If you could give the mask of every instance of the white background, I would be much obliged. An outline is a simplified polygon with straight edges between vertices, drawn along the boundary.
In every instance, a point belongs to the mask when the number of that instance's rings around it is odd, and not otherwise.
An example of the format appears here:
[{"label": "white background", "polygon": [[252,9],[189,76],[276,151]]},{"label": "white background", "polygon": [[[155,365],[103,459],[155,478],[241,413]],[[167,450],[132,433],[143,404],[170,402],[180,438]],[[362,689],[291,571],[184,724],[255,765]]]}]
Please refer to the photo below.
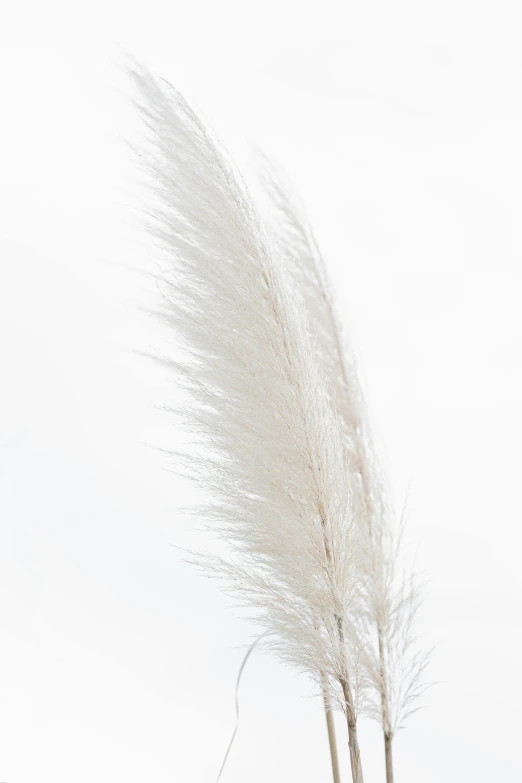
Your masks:
[{"label": "white background", "polygon": [[[254,630],[238,619],[212,585],[193,572],[170,543],[184,547],[195,535],[178,509],[193,496],[148,444],[176,446],[177,432],[156,408],[176,390],[132,350],[156,349],[161,338],[152,319],[139,309],[154,304],[153,252],[127,205],[133,174],[123,139],[132,139],[136,122],[123,94],[118,62],[129,52],[178,85],[235,147],[241,137],[258,143],[284,166],[304,198],[334,279],[340,311],[361,353],[376,421],[385,442],[398,503],[410,482],[410,535],[430,582],[420,628],[428,644],[438,643],[428,676],[437,682],[395,745],[397,783],[521,781],[520,730],[522,615],[520,453],[522,438],[522,232],[522,53],[517,2],[287,2],[120,2],[48,3],[19,3],[2,13],[0,75],[0,780],[9,783],[214,783],[234,722],[234,683],[240,661]],[[331,780],[323,713],[307,682],[264,655],[253,654],[240,693],[242,723],[223,783]],[[383,781],[381,738],[377,726],[362,724],[361,737],[367,783]],[[349,779],[342,721],[337,722],[346,782]]]}]

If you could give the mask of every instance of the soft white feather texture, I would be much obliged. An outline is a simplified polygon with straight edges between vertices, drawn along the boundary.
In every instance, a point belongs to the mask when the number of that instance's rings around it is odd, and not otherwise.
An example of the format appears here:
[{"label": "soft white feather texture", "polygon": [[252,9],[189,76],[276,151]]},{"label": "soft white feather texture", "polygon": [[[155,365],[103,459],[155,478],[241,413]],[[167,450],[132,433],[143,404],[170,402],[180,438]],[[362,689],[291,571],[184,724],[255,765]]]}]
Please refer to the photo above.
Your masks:
[{"label": "soft white feather texture", "polygon": [[[181,341],[187,358],[169,362],[190,394],[190,403],[180,413],[198,437],[201,448],[182,455],[186,472],[202,485],[212,500],[201,512],[211,529],[218,532],[228,544],[228,556],[206,560],[204,566],[227,579],[228,588],[255,612],[256,619],[269,631],[269,644],[282,660],[310,674],[318,683],[323,675],[348,690],[356,688],[358,673],[349,619],[356,585],[357,522],[346,463],[342,420],[332,400],[314,336],[303,299],[286,264],[280,246],[269,239],[245,185],[217,143],[177,91],[137,67],[131,72],[139,93],[137,104],[148,128],[142,159],[150,177],[151,197],[149,228],[159,241],[164,259],[162,315]],[[337,695],[339,703],[345,704],[346,695]],[[350,710],[356,712],[352,692]]]},{"label": "soft white feather texture", "polygon": [[365,712],[382,724],[385,736],[391,740],[410,714],[418,709],[416,703],[426,687],[423,677],[430,653],[422,649],[415,635],[415,622],[422,597],[417,576],[406,559],[403,552],[403,521],[396,531],[390,526],[381,526],[370,538],[366,563],[367,578],[363,582],[355,622],[364,670],[369,681],[373,687],[366,692]]},{"label": "soft white feather texture", "polygon": [[358,563],[361,569],[358,600],[352,607],[353,624],[366,682],[364,706],[366,713],[380,722],[386,737],[391,739],[404,720],[415,708],[414,704],[424,689],[422,676],[428,657],[416,644],[414,625],[420,598],[417,578],[405,562],[403,540],[403,519],[397,527],[393,523],[394,513],[371,425],[368,409],[353,349],[344,337],[336,312],[323,260],[305,214],[284,178],[265,157],[261,156],[257,164],[272,228],[284,250],[287,263],[299,287],[309,315],[311,332],[318,336],[315,344],[318,360],[322,364],[330,396],[343,421],[346,469],[350,479],[353,501],[360,527]]}]

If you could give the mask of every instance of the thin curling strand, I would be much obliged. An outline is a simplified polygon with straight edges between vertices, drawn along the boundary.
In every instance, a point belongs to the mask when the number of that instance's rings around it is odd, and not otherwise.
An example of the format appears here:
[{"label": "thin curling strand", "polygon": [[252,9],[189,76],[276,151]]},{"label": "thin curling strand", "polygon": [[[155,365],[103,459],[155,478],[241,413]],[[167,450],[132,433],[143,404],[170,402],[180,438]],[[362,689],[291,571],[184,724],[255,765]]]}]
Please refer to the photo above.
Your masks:
[{"label": "thin curling strand", "polygon": [[[165,360],[190,397],[190,403],[176,410],[196,438],[196,447],[176,455],[186,474],[199,483],[211,501],[201,510],[201,517],[226,546],[226,553],[193,558],[204,570],[217,576],[269,633],[264,643],[285,663],[308,674],[319,686],[324,677],[354,713],[357,700],[358,662],[350,620],[359,577],[356,512],[345,462],[343,423],[329,392],[302,298],[279,247],[270,240],[246,186],[218,144],[180,94],[138,66],[130,71],[138,92],[136,102],[144,122],[144,140],[141,158],[149,183],[148,228],[161,248],[164,270],[161,277],[164,301],[159,313],[184,351],[183,358]],[[352,733],[354,783],[363,782],[357,735]]]}]

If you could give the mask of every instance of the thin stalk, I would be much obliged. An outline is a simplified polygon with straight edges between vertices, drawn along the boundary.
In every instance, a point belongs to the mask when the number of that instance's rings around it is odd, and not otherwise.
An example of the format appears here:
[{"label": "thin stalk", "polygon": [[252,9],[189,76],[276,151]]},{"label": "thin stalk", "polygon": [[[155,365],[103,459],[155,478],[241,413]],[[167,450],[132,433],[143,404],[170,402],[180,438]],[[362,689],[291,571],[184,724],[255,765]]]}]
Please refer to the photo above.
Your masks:
[{"label": "thin stalk", "polygon": [[[341,651],[343,670],[343,675],[340,681],[343,693],[348,727],[349,745],[352,776],[353,783],[364,783],[357,734],[357,725],[353,699],[349,683],[345,652],[343,622],[341,616],[336,616],[336,620]],[[322,508],[320,516],[324,539],[325,552],[328,562],[331,562],[332,556],[327,534],[326,529],[326,519]]]},{"label": "thin stalk", "polygon": [[[348,671],[346,663],[344,639],[343,622],[341,616],[336,616],[336,620],[341,651],[343,670],[343,675],[340,681],[345,702],[345,710],[347,718],[351,766],[353,783],[363,783],[363,777],[362,768],[360,760],[360,753],[357,736],[357,727],[353,699],[348,678]],[[322,508],[320,516],[324,539],[325,552],[328,562],[331,562],[332,556],[327,534],[326,519]]]},{"label": "thin stalk", "polygon": [[392,752],[392,742],[393,740],[391,735],[384,733],[385,752],[386,772],[386,783],[394,783],[393,761]]},{"label": "thin stalk", "polygon": [[[390,717],[390,708],[387,684],[385,650],[385,646],[383,638],[383,631],[380,617],[378,613],[375,618],[375,623],[377,631],[379,656],[380,689],[381,703],[381,723],[383,732],[385,749],[386,783],[393,783],[392,736]],[[359,472],[362,480],[364,491],[364,504],[370,532],[370,536],[373,542],[374,534],[372,520],[373,522],[373,510],[371,502],[369,500],[370,496],[369,478],[364,459],[360,454],[360,468]]]},{"label": "thin stalk", "polygon": [[[347,674],[340,681],[345,702],[345,709],[347,722],[349,747],[352,777],[353,783],[364,783],[363,773],[357,731],[357,722],[353,698]],[[341,650],[344,650],[344,635],[341,618],[337,617],[339,637],[341,644]],[[343,661],[345,656],[343,651]]]},{"label": "thin stalk", "polygon": [[342,680],[341,684],[347,707],[346,712],[348,730],[350,758],[353,783],[364,783],[362,767],[360,756],[360,750],[358,742],[357,728],[357,724],[354,713],[352,696],[349,684],[346,680]]},{"label": "thin stalk", "polygon": [[323,698],[325,710],[327,728],[330,752],[332,768],[333,783],[341,783],[340,773],[337,749],[335,730],[334,720],[330,702],[327,683],[323,674],[321,679]]},{"label": "thin stalk", "polygon": [[385,754],[386,776],[386,783],[393,783],[394,779],[393,770],[392,747],[392,735],[390,722],[388,694],[385,673],[384,645],[380,626],[378,626],[379,657],[380,663],[382,716],[382,725],[384,738]]}]

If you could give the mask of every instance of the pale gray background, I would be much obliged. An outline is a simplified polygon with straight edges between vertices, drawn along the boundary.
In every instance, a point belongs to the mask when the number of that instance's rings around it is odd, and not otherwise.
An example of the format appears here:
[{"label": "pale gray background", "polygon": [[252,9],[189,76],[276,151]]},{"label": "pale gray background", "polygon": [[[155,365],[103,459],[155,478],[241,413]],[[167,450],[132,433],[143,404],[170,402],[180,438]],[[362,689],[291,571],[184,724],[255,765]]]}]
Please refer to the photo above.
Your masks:
[{"label": "pale gray background", "polygon": [[[121,138],[132,138],[136,123],[120,91],[123,82],[114,63],[129,51],[181,87],[236,149],[240,137],[257,142],[286,168],[304,197],[334,279],[341,312],[356,337],[399,503],[411,481],[410,536],[431,581],[421,629],[429,643],[438,642],[429,675],[438,682],[395,745],[398,783],[519,782],[522,778],[520,743],[521,544],[522,340],[521,293],[522,107],[519,3],[462,0],[375,2],[122,2],[94,0],[84,5],[50,1],[14,4],[2,18],[0,160],[0,780],[10,783],[213,783],[233,725],[235,673],[253,629],[240,622],[211,584],[192,572],[169,542],[184,546],[196,537],[175,509],[194,497],[146,444],[176,445],[178,434],[153,407],[177,392],[159,373],[129,352],[159,345],[158,327],[137,308],[154,302],[155,288],[143,274],[152,255],[125,206],[132,173]],[[257,653],[244,674],[241,729],[223,783],[330,781],[324,717],[306,681]],[[362,725],[362,747],[368,783],[383,780],[381,741],[377,727]]]}]

